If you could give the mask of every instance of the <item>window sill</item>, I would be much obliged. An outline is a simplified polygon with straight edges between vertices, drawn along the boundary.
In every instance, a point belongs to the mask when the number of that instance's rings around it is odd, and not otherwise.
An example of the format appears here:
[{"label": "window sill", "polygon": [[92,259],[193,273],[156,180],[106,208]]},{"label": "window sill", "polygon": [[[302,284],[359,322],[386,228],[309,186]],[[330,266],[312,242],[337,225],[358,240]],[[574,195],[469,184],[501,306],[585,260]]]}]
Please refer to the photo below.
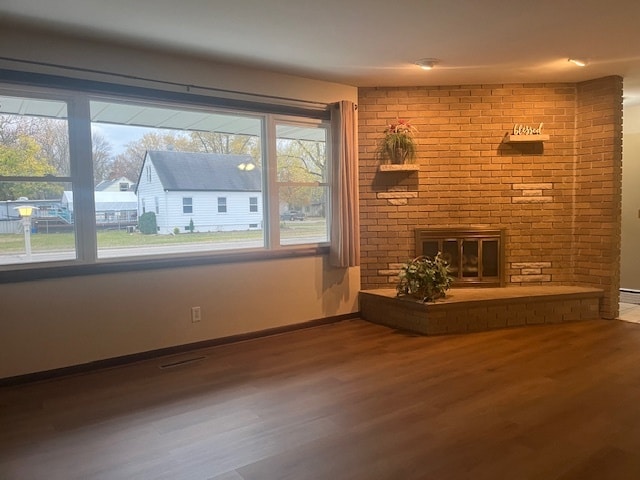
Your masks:
[{"label": "window sill", "polygon": [[89,265],[71,264],[36,267],[0,271],[0,284],[24,282],[58,278],[151,270],[191,267],[209,265],[264,261],[312,256],[326,255],[329,251],[329,246],[302,246],[298,248],[290,248],[281,250],[263,251],[239,252],[212,255],[208,254],[184,256],[153,258],[142,258],[112,261],[104,261]]}]

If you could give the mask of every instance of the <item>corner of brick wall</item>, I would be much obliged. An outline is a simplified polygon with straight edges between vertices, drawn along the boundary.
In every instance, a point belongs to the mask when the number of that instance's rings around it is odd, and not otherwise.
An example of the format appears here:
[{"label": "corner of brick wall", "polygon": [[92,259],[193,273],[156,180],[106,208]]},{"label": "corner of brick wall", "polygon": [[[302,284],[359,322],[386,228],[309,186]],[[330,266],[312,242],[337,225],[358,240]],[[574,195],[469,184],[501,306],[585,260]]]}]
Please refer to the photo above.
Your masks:
[{"label": "corner of brick wall", "polygon": [[[617,76],[583,83],[478,85],[435,87],[374,87],[359,89],[359,135],[361,238],[361,283],[363,289],[395,287],[397,266],[415,256],[414,228],[475,226],[506,229],[506,280],[509,285],[558,285],[569,284],[597,286],[606,290],[602,314],[608,318],[617,314],[616,288],[619,282],[621,117],[621,85]],[[396,119],[408,119],[418,128],[418,170],[409,172],[379,172],[375,151],[385,126]],[[550,139],[542,144],[508,144],[503,140],[516,123],[536,126],[542,123]],[[601,255],[597,260],[585,252]]]},{"label": "corner of brick wall", "polygon": [[576,150],[577,148],[574,253],[575,260],[576,280],[582,284],[601,288],[605,291],[600,314],[605,318],[616,318],[619,313],[621,223],[622,141],[622,100],[623,86],[621,77],[611,76],[578,84]]}]

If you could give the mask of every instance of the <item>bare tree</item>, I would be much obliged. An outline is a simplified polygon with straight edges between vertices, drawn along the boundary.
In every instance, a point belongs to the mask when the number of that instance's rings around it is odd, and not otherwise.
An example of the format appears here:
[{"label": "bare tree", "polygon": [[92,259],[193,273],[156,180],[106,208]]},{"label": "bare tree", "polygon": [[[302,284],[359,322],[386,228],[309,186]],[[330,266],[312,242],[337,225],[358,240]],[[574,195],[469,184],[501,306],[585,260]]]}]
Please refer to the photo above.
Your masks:
[{"label": "bare tree", "polygon": [[96,132],[92,132],[92,157],[93,163],[94,185],[96,185],[102,181],[109,179],[112,171],[112,165],[114,161],[111,154],[112,150],[112,146],[104,136]]}]

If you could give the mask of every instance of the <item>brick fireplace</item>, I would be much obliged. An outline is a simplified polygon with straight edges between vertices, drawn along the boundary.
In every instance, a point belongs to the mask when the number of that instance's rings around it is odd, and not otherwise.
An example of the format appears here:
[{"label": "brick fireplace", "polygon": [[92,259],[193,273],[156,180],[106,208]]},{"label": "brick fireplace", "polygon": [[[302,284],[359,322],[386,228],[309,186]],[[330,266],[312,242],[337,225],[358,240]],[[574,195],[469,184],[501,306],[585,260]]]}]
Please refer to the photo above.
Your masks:
[{"label": "brick fireplace", "polygon": [[[504,230],[504,254],[502,283],[506,286],[575,286],[594,287],[604,290],[600,313],[603,318],[616,318],[618,310],[621,186],[622,81],[620,77],[607,77],[582,83],[363,88],[359,90],[359,160],[361,244],[361,283],[364,290],[394,288],[399,265],[415,256],[417,246],[415,228],[461,230],[470,225],[488,230]],[[418,155],[417,164],[407,169],[381,169],[374,152],[386,124],[399,118],[409,120],[417,127]],[[544,122],[545,142],[508,143],[508,135],[514,124],[537,125]]]}]

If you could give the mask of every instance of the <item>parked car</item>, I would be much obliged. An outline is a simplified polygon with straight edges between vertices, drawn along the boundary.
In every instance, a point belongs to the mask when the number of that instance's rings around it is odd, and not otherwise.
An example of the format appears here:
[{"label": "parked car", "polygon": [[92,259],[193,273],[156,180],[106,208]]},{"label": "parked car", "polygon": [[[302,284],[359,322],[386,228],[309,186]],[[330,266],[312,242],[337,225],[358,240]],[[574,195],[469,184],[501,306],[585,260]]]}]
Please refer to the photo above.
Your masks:
[{"label": "parked car", "polygon": [[297,211],[287,211],[283,213],[282,213],[280,217],[282,221],[283,220],[296,221],[296,220],[301,221],[305,219],[305,215],[303,212]]}]

